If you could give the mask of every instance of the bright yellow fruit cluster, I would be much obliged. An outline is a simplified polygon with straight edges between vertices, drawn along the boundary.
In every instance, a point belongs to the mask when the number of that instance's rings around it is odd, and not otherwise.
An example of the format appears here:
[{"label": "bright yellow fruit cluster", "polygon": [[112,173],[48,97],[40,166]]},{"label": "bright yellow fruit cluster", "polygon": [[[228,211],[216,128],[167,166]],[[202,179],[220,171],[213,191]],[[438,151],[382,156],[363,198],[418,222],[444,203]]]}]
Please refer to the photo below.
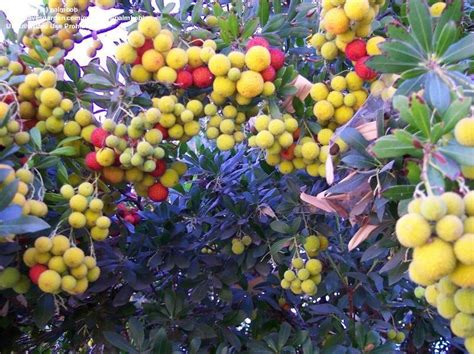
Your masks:
[{"label": "bright yellow fruit cluster", "polygon": [[412,281],[426,287],[424,296],[431,305],[436,306],[441,316],[451,320],[451,329],[455,335],[466,339],[468,343],[474,341],[474,194],[472,190],[463,197],[453,192],[446,192],[439,196],[429,196],[412,200],[408,206],[408,213],[401,217],[396,224],[396,237],[404,247],[414,248],[412,261],[409,267],[409,275]]},{"label": "bright yellow fruit cluster", "polygon": [[371,25],[378,13],[385,0],[324,0],[322,4],[321,20],[320,25],[321,32],[316,33],[310,38],[310,43],[325,60],[334,60],[340,53],[343,54],[347,45],[355,39],[368,37],[372,31]]},{"label": "bright yellow fruit cluster", "polygon": [[237,144],[245,140],[244,129],[244,124],[247,120],[246,114],[244,112],[240,112],[236,106],[229,104],[223,107],[219,107],[212,103],[208,103],[204,108],[204,112],[208,118],[206,125],[206,137],[212,140],[216,140],[217,148],[222,151],[226,151],[232,149]]},{"label": "bright yellow fruit cluster", "polygon": [[313,108],[313,113],[320,125],[329,129],[334,130],[339,126],[346,124],[353,116],[358,109],[363,105],[366,100],[368,95],[366,90],[363,86],[364,82],[355,72],[351,71],[344,76],[338,75],[333,77],[328,84],[322,83],[318,83],[314,84],[310,92],[311,96],[316,102]]},{"label": "bright yellow fruit cluster", "polygon": [[97,197],[97,191],[92,183],[88,182],[82,182],[75,190],[73,186],[67,184],[63,185],[60,190],[61,195],[68,201],[71,212],[68,218],[69,225],[74,229],[79,229],[87,227],[93,240],[98,241],[103,241],[109,234],[109,228],[111,224],[111,219],[103,214],[104,202]]},{"label": "bright yellow fruit cluster", "polygon": [[232,239],[232,243],[231,250],[233,254],[238,255],[242,254],[245,250],[247,246],[248,248],[252,243],[252,239],[249,235],[244,235],[242,238],[236,237]]},{"label": "bright yellow fruit cluster", "polygon": [[77,247],[72,246],[68,238],[62,235],[56,235],[50,238],[45,236],[37,238],[33,247],[26,250],[23,255],[23,261],[28,267],[32,268],[38,265],[44,265],[48,269],[41,272],[38,279],[38,285],[42,292],[56,294],[62,291],[72,295],[76,295],[84,293],[87,289],[90,283],[96,281],[100,275],[100,269],[96,263],[96,259],[90,256],[85,256],[83,250]]}]

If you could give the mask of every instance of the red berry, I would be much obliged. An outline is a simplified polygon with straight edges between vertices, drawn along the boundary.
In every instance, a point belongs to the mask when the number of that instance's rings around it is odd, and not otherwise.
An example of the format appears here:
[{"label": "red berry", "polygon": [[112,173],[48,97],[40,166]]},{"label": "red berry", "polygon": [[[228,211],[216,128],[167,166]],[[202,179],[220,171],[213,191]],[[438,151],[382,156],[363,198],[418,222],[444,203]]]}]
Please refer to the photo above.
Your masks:
[{"label": "red berry", "polygon": [[368,59],[370,59],[370,56],[366,56],[361,58],[356,62],[355,66],[355,70],[358,76],[367,81],[373,80],[377,75],[377,72],[370,68],[365,64]]},{"label": "red berry", "polygon": [[158,122],[154,127],[156,129],[160,130],[162,134],[164,140],[166,140],[169,136],[168,131],[165,127],[161,126]]},{"label": "red berry", "polygon": [[85,157],[85,163],[88,168],[94,171],[99,171],[103,168],[102,167],[97,161],[96,156],[96,152],[89,152]]},{"label": "red berry", "polygon": [[277,72],[284,65],[285,61],[285,53],[279,49],[275,48],[270,48],[269,51],[270,51],[271,59],[271,65]]},{"label": "red berry", "polygon": [[31,129],[37,125],[38,120],[34,119],[30,119],[28,120],[24,120],[22,125],[24,129],[29,131]]},{"label": "red berry", "polygon": [[96,128],[95,128],[91,135],[91,142],[95,147],[102,148],[105,146],[105,142],[106,138],[110,135],[109,134],[105,129],[98,127]]},{"label": "red berry", "polygon": [[136,60],[133,62],[133,65],[138,65],[142,64],[142,56],[137,56]]},{"label": "red berry", "polygon": [[269,43],[265,38],[261,37],[254,37],[248,41],[246,47],[247,50],[254,46],[262,46],[266,48],[269,48],[270,44]]},{"label": "red berry", "polygon": [[147,50],[152,49],[154,48],[153,41],[152,39],[146,39],[144,45],[141,47],[136,49],[137,53],[137,56],[141,58],[142,56]]},{"label": "red berry", "polygon": [[178,72],[176,82],[175,80],[175,85],[180,88],[185,89],[189,88],[193,83],[193,77],[190,71],[182,70]]},{"label": "red berry", "polygon": [[281,151],[280,156],[285,160],[293,160],[294,156],[294,152],[296,145],[297,144],[293,144],[286,149]]},{"label": "red berry", "polygon": [[141,218],[139,214],[138,213],[134,213],[136,214],[133,214],[134,221],[133,222],[134,225],[138,224],[141,220]]},{"label": "red berry", "polygon": [[153,177],[160,177],[165,173],[166,169],[166,162],[163,160],[157,160],[156,162],[156,166],[155,170],[150,173]]},{"label": "red berry", "polygon": [[346,46],[345,50],[345,54],[348,59],[352,61],[357,61],[361,58],[367,55],[366,48],[366,42],[360,39],[355,39]]},{"label": "red berry", "polygon": [[132,214],[127,214],[126,216],[125,214],[124,220],[129,223],[134,224],[135,220],[134,215]]},{"label": "red berry", "polygon": [[30,268],[29,273],[30,280],[35,284],[38,284],[38,280],[41,274],[48,269],[47,267],[41,264],[37,264]]},{"label": "red berry", "polygon": [[214,76],[207,67],[202,66],[195,69],[194,70],[192,74],[193,82],[194,80],[194,85],[199,88],[206,88],[212,85],[214,78]]},{"label": "red berry", "polygon": [[266,68],[266,69],[259,73],[261,74],[264,81],[274,81],[276,77],[276,72],[274,68],[271,65]]},{"label": "red berry", "polygon": [[168,193],[168,188],[164,187],[161,183],[158,182],[151,186],[148,190],[148,195],[151,200],[156,202],[160,202],[166,200],[168,196],[169,192]]},{"label": "red berry", "polygon": [[14,102],[15,98],[15,95],[12,93],[8,93],[10,94],[5,95],[2,100],[4,103],[9,104],[13,102]]}]

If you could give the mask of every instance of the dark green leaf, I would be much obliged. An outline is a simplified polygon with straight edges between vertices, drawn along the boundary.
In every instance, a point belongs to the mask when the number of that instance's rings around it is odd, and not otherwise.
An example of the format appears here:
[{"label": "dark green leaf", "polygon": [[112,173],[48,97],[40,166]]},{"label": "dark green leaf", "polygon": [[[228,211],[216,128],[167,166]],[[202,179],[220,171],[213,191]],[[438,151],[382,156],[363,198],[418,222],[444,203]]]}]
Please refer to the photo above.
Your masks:
[{"label": "dark green leaf", "polygon": [[417,154],[416,150],[412,144],[402,143],[396,136],[390,135],[378,139],[375,145],[372,149],[376,156],[380,158],[390,158],[399,157],[408,154]]},{"label": "dark green leaf", "polygon": [[128,322],[129,332],[130,330],[130,336],[139,349],[141,349],[143,345],[144,341],[144,334],[145,336],[143,324],[135,317],[132,317]]},{"label": "dark green leaf", "polygon": [[47,229],[50,227],[46,222],[39,218],[34,216],[22,216],[17,219],[10,220],[0,223],[0,235],[11,234],[22,234],[31,233]]},{"label": "dark green leaf", "polygon": [[466,147],[452,141],[449,145],[440,147],[439,151],[446,155],[450,157],[461,165],[465,165],[474,166],[474,147]]},{"label": "dark green leaf", "polygon": [[417,127],[418,126],[421,132],[425,137],[429,138],[431,133],[431,112],[429,108],[426,104],[422,102],[416,97],[414,97],[411,102],[411,111],[414,119],[417,123]]},{"label": "dark green leaf", "polygon": [[196,24],[197,23],[199,22],[202,15],[203,7],[203,2],[202,0],[198,0],[194,6],[192,12],[192,22]]},{"label": "dark green leaf", "polygon": [[474,32],[466,36],[457,42],[449,46],[445,53],[441,58],[441,62],[450,64],[474,57]]},{"label": "dark green leaf", "polygon": [[109,331],[104,331],[103,334],[106,340],[111,344],[117,348],[126,352],[127,353],[138,354],[138,351],[120,335],[117,333]]},{"label": "dark green leaf", "polygon": [[256,18],[254,18],[245,23],[245,24],[241,37],[244,40],[248,38],[255,33],[259,23],[259,20]]},{"label": "dark green leaf", "polygon": [[257,3],[259,3],[259,11],[258,9],[260,24],[262,27],[265,26],[269,18],[269,1],[267,0],[261,0]]},{"label": "dark green leaf", "polygon": [[439,36],[435,31],[435,35],[433,39],[436,55],[439,56],[443,55],[447,49],[457,38],[458,31],[455,22],[451,21],[451,22],[445,24],[445,25],[439,33]]},{"label": "dark green leaf", "polygon": [[410,24],[412,34],[423,49],[427,52],[431,52],[432,44],[432,18],[430,14],[429,9],[425,1],[417,0],[409,0],[408,5],[408,20]]},{"label": "dark green leaf", "polygon": [[39,298],[34,308],[33,315],[33,319],[38,328],[42,329],[55,314],[55,305],[54,298],[52,294],[42,294]]},{"label": "dark green leaf", "polygon": [[452,103],[447,110],[442,116],[445,125],[444,129],[444,133],[449,133],[454,128],[458,121],[467,116],[469,112],[471,106],[472,98],[465,98],[462,100],[457,100]]},{"label": "dark green leaf", "polygon": [[415,190],[416,186],[412,185],[400,185],[398,186],[393,186],[388,188],[383,192],[383,196],[388,199],[393,200],[399,200],[408,199],[412,197]]},{"label": "dark green leaf", "polygon": [[15,179],[3,188],[0,194],[0,210],[1,210],[10,204],[14,197],[17,192],[18,188],[19,180]]},{"label": "dark green leaf", "polygon": [[446,111],[450,104],[450,89],[442,79],[434,72],[429,72],[426,76],[424,96],[426,100],[431,106],[435,107],[438,111],[442,113]]}]

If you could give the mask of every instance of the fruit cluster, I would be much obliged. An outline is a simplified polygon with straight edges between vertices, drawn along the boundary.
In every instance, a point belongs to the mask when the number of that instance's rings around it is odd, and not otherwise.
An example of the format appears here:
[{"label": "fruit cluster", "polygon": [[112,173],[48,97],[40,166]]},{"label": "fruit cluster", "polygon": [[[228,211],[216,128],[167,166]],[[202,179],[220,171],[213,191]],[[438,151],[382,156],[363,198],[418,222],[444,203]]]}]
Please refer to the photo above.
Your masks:
[{"label": "fruit cluster", "polygon": [[406,338],[406,336],[404,332],[398,331],[394,329],[390,329],[387,333],[387,338],[390,340],[396,342],[394,343],[400,344],[404,342]]},{"label": "fruit cluster", "polygon": [[244,237],[238,238],[240,237],[235,237],[232,239],[232,243],[231,250],[233,254],[238,255],[242,254],[245,250],[245,249],[251,245],[253,241],[251,237],[247,235],[242,236]]},{"label": "fruit cluster", "polygon": [[324,0],[322,3],[321,20],[320,24],[321,32],[314,34],[310,41],[311,45],[315,48],[322,57],[327,60],[335,60],[339,53],[345,53],[347,45],[357,38],[364,38],[369,36],[372,31],[371,25],[378,13],[385,0]]},{"label": "fruit cluster", "polygon": [[25,294],[30,289],[31,283],[29,279],[26,275],[21,274],[16,268],[8,267],[0,271],[0,290],[10,289],[10,288],[18,294]]},{"label": "fruit cluster", "polygon": [[320,252],[327,250],[329,243],[328,239],[324,236],[320,235],[311,235],[307,236],[303,245],[303,247],[307,253],[308,257],[316,257],[319,253]]},{"label": "fruit cluster", "polygon": [[355,72],[356,72],[358,76],[367,81],[370,81],[376,78],[377,73],[366,65],[367,60],[369,60],[371,56],[379,55],[383,54],[381,50],[378,46],[379,44],[384,42],[386,39],[380,36],[376,36],[371,38],[367,41],[360,39],[356,39],[352,41],[346,46],[345,51],[345,56],[354,63]]},{"label": "fruit cluster", "polygon": [[[160,106],[167,113],[162,114],[158,108],[153,107],[132,118],[129,124],[121,123],[117,124],[114,120],[108,119],[103,122],[101,127],[94,127],[88,140],[97,150],[88,153],[85,158],[86,166],[93,171],[100,172],[104,180],[111,184],[119,184],[125,181],[133,184],[136,192],[141,196],[148,197],[154,201],[164,201],[168,195],[168,189],[178,185],[179,177],[186,172],[186,164],[179,162],[175,162],[168,168],[165,159],[165,151],[160,145],[164,139],[178,139],[177,131],[181,128],[181,133],[184,129],[178,124],[176,116],[170,110],[178,112],[177,105],[170,95],[154,101],[156,106]],[[193,100],[188,103],[189,109],[181,107],[181,113],[187,110],[192,114],[202,111],[202,105],[199,101]],[[185,123],[186,130],[191,133],[186,127],[189,122]]]},{"label": "fruit cluster", "polygon": [[213,103],[209,103],[204,108],[205,115],[209,117],[206,124],[206,135],[208,139],[216,140],[217,149],[224,151],[232,149],[235,145],[244,141],[245,140],[244,129],[244,124],[247,120],[247,116],[244,112],[240,112],[237,107],[231,104],[226,105],[218,111],[219,107]]},{"label": "fruit cluster", "polygon": [[28,55],[34,59],[43,62],[43,58],[38,51],[42,50],[47,52],[49,58],[55,57],[61,50],[70,51],[74,46],[75,41],[81,40],[82,36],[79,31],[79,25],[83,16],[85,15],[90,4],[90,0],[49,0],[47,3],[49,10],[48,19],[37,26],[28,29],[23,39],[23,44],[28,48]]},{"label": "fruit cluster", "polygon": [[320,285],[321,279],[322,263],[317,259],[309,258],[305,261],[297,255],[292,261],[292,268],[284,272],[284,276],[280,283],[281,287],[284,289],[290,289],[294,294],[298,295],[303,294],[311,296],[317,294],[317,285]]},{"label": "fruit cluster", "polygon": [[409,267],[409,275],[411,280],[422,286],[426,286],[425,297],[430,304],[437,307],[439,314],[443,317],[451,320],[451,329],[455,335],[464,338],[474,338],[474,279],[472,275],[474,271],[474,228],[474,192],[470,191],[463,197],[454,192],[446,192],[439,196],[432,195],[413,199],[408,206],[408,213],[401,217],[396,224],[396,235],[399,242],[405,247],[414,248],[412,260]]},{"label": "fruit cluster", "polygon": [[96,281],[100,275],[100,269],[96,264],[96,259],[91,256],[85,256],[83,250],[77,247],[71,245],[70,241],[66,236],[60,235],[56,235],[50,238],[43,236],[36,239],[33,247],[26,250],[23,255],[23,260],[26,266],[30,267],[29,274],[31,282],[38,285],[42,292],[56,294],[62,291],[72,295],[78,295],[83,293],[87,290],[89,283]]},{"label": "fruit cluster", "polygon": [[[204,116],[203,104],[198,99],[189,100],[185,105],[178,102],[178,98],[174,95],[171,95],[153,99],[154,110],[145,112],[145,123],[155,122],[155,129],[159,129],[162,133],[165,140],[177,140],[185,142],[199,134],[201,127],[198,119]],[[155,119],[146,115],[154,114]],[[134,121],[132,120],[132,126]]]},{"label": "fruit cluster", "polygon": [[[28,129],[36,125],[42,134],[49,133],[54,134],[58,134],[62,133],[65,126],[64,119],[65,114],[72,111],[73,107],[73,103],[70,99],[64,98],[62,94],[56,87],[58,77],[56,73],[53,69],[35,69],[34,71],[26,75],[23,82],[18,86],[17,93],[17,97],[19,104],[18,111],[11,118],[20,122],[18,126]],[[15,124],[10,121],[9,124]]]},{"label": "fruit cluster", "polygon": [[237,50],[227,54],[216,54],[217,44],[212,40],[200,41],[200,46],[194,44],[185,50],[174,45],[175,39],[172,33],[166,29],[162,29],[159,19],[149,16],[141,19],[138,24],[138,29],[129,33],[127,43],[122,43],[117,47],[115,55],[119,62],[132,65],[131,74],[132,79],[138,82],[143,83],[153,80],[166,84],[174,84],[176,88],[187,89],[191,87],[202,88],[212,87],[211,99],[217,104],[224,104],[227,98],[234,96],[237,102],[242,105],[248,105],[253,98],[261,94],[270,95],[276,90],[272,82],[276,77],[276,73],[284,64],[285,57],[283,52],[275,48],[270,48],[269,42],[260,37],[254,38],[248,42],[246,54]]},{"label": "fruit cluster", "polygon": [[86,227],[89,231],[91,238],[96,241],[103,241],[109,234],[109,228],[111,224],[111,219],[103,214],[104,204],[102,200],[98,198],[97,191],[92,183],[88,182],[83,182],[78,186],[76,190],[70,184],[66,184],[61,187],[60,192],[65,199],[69,201],[69,205],[71,212],[68,218],[69,225],[74,229],[80,229]]},{"label": "fruit cluster", "polygon": [[313,113],[320,125],[329,129],[334,130],[339,126],[343,125],[348,122],[359,108],[363,105],[366,100],[368,95],[366,89],[363,87],[364,81],[357,73],[350,71],[344,76],[339,75],[332,77],[328,85],[322,82],[314,84],[310,92],[311,96],[316,102],[313,108]]}]

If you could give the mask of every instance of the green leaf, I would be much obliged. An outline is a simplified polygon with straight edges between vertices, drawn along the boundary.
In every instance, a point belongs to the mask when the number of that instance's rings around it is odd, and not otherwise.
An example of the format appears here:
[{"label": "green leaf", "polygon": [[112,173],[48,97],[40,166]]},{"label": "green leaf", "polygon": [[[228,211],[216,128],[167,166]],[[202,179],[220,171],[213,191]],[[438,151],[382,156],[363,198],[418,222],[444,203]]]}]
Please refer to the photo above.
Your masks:
[{"label": "green leaf", "polygon": [[395,95],[402,95],[407,96],[414,92],[418,91],[422,86],[425,80],[426,74],[405,81],[398,87],[396,92]]},{"label": "green leaf", "polygon": [[413,155],[417,154],[417,149],[415,149],[413,145],[405,142],[401,142],[397,137],[392,135],[390,135],[379,138],[373,147],[372,150],[377,157],[382,158],[389,158],[400,157],[408,154]]},{"label": "green leaf", "polygon": [[34,67],[41,67],[44,65],[40,63],[40,62],[35,59],[31,58],[29,55],[25,55],[23,54],[19,56],[20,58],[24,63]]},{"label": "green leaf", "polygon": [[439,33],[439,35],[436,31],[433,40],[433,42],[436,54],[438,57],[444,54],[448,47],[456,40],[457,40],[457,36],[458,32],[457,27],[454,21],[449,22],[445,24],[445,25]]},{"label": "green leaf", "polygon": [[0,235],[11,234],[22,234],[31,233],[47,229],[51,226],[39,217],[33,216],[21,216],[17,219],[4,221],[0,224]]},{"label": "green leaf", "polygon": [[243,31],[240,38],[244,40],[247,39],[252,35],[254,34],[259,24],[259,19],[255,18],[254,18],[245,23],[245,25]]},{"label": "green leaf", "polygon": [[428,6],[425,1],[421,0],[409,0],[408,5],[408,13],[407,15],[409,23],[411,27],[411,33],[420,45],[427,53],[431,52],[432,44],[432,18],[430,14]]},{"label": "green leaf", "polygon": [[425,86],[424,97],[428,103],[442,113],[446,111],[450,104],[450,90],[446,83],[441,79],[437,73],[433,72],[429,72],[426,77]]},{"label": "green leaf", "polygon": [[455,101],[451,104],[446,112],[441,116],[445,124],[444,133],[448,133],[452,131],[459,120],[460,120],[468,115],[471,107],[472,99],[470,98],[463,98],[465,99]]},{"label": "green leaf", "polygon": [[6,207],[10,204],[18,190],[19,179],[15,179],[3,188],[0,194],[0,210],[4,209]]},{"label": "green leaf", "polygon": [[192,12],[192,22],[195,24],[199,22],[202,15],[203,9],[203,2],[202,0],[198,0],[194,6]]},{"label": "green leaf", "polygon": [[438,150],[447,156],[451,158],[457,162],[462,165],[474,166],[474,147],[469,147],[463,146],[455,142],[453,142],[448,145],[440,147]]},{"label": "green leaf", "polygon": [[269,18],[269,1],[267,0],[260,0],[259,3],[259,8],[258,12],[259,16],[260,24],[262,27],[265,26]]},{"label": "green leaf", "polygon": [[75,148],[71,146],[67,146],[65,147],[60,147],[50,152],[51,155],[60,156],[75,156],[77,152]]},{"label": "green leaf", "polygon": [[421,132],[425,137],[429,138],[431,133],[430,127],[431,125],[430,121],[431,117],[431,112],[427,105],[423,103],[416,97],[413,97],[411,104],[411,110],[413,115],[413,119],[417,122],[417,126],[418,126]]},{"label": "green leaf", "polygon": [[389,57],[385,55],[377,55],[371,57],[367,62],[368,66],[381,73],[401,73],[408,70],[412,69],[418,65],[418,63],[414,63],[400,62],[394,59],[393,60]]},{"label": "green leaf", "polygon": [[41,150],[42,146],[41,134],[38,128],[37,127],[33,127],[29,132],[31,139],[38,150]]},{"label": "green leaf", "polygon": [[127,353],[138,354],[139,352],[129,343],[120,335],[117,333],[109,331],[104,331],[103,334],[106,340],[111,344],[117,348],[126,352]]},{"label": "green leaf", "polygon": [[383,195],[386,198],[390,200],[395,200],[395,201],[412,198],[414,192],[417,186],[413,185],[398,185],[396,186],[392,186],[384,190]]},{"label": "green leaf", "polygon": [[368,159],[373,160],[372,156],[367,152],[367,148],[369,143],[356,128],[347,127],[341,131],[340,136],[343,141],[352,148]]},{"label": "green leaf", "polygon": [[42,294],[39,298],[34,308],[33,315],[33,319],[38,328],[42,329],[55,314],[55,305],[54,298],[52,294]]},{"label": "green leaf", "polygon": [[78,136],[73,136],[62,139],[57,145],[57,147],[63,146],[65,144],[82,139],[82,137]]},{"label": "green leaf", "polygon": [[229,16],[228,20],[229,22],[229,29],[233,39],[236,39],[238,36],[239,29],[239,25],[237,17],[234,13],[231,13]]},{"label": "green leaf", "polygon": [[275,231],[276,232],[286,234],[284,233],[289,233],[291,229],[289,225],[281,221],[277,220],[275,221],[273,221],[270,225],[271,229]]},{"label": "green leaf", "polygon": [[143,324],[135,317],[132,317],[128,322],[129,332],[130,330],[130,336],[139,349],[141,349],[143,345],[144,341],[144,336],[145,336]]},{"label": "green leaf", "polygon": [[284,347],[288,340],[290,336],[291,332],[291,326],[286,322],[285,322],[281,324],[280,327],[278,335],[278,349],[280,350]]},{"label": "green leaf", "polygon": [[462,39],[451,45],[448,48],[444,54],[441,58],[441,62],[450,64],[474,57],[474,33],[470,33]]},{"label": "green leaf", "polygon": [[380,47],[382,48],[383,52],[389,56],[391,60],[395,60],[403,63],[416,65],[424,59],[423,54],[419,52],[416,48],[412,46],[408,43],[396,40],[392,40],[385,42],[381,43]]},{"label": "green leaf", "polygon": [[98,85],[106,87],[112,87],[112,83],[109,80],[102,76],[100,76],[96,74],[87,74],[83,76],[82,80],[87,83],[91,85]]}]

